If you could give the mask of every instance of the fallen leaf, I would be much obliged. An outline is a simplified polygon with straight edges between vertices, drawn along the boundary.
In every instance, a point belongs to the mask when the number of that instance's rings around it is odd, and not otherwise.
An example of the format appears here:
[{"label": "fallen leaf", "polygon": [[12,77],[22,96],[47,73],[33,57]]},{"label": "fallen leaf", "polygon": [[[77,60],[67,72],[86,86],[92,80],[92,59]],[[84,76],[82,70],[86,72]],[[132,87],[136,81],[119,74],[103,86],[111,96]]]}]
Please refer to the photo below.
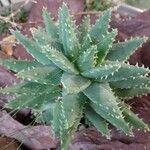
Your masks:
[{"label": "fallen leaf", "polygon": [[2,51],[4,51],[7,55],[12,56],[13,54],[13,46],[16,40],[15,36],[13,35],[9,35],[11,36],[8,36],[4,38],[3,39],[1,43],[1,47]]}]

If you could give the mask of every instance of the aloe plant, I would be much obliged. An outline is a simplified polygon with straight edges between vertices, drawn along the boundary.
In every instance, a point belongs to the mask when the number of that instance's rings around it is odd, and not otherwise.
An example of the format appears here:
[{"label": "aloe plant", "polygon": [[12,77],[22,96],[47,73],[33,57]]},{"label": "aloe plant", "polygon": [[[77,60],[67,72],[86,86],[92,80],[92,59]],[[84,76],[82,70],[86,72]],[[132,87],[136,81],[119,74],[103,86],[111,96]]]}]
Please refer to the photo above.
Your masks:
[{"label": "aloe plant", "polygon": [[6,104],[5,107],[18,110],[22,108],[31,108],[34,114],[38,116],[37,121],[42,122],[52,127],[54,135],[60,139],[60,145],[61,149],[67,150],[70,142],[74,133],[77,129],[83,116],[89,125],[95,126],[100,133],[108,138],[111,137],[109,126],[111,124],[128,135],[133,135],[132,130],[133,127],[144,130],[149,130],[148,125],[143,122],[137,115],[133,113],[129,106],[125,102],[126,99],[130,99],[136,96],[145,95],[150,92],[149,83],[150,85],[150,79],[146,76],[150,71],[148,68],[141,67],[137,65],[135,66],[129,64],[128,59],[133,52],[146,41],[146,38],[136,38],[117,43],[114,42],[118,31],[114,29],[108,31],[111,14],[110,10],[105,11],[93,26],[90,25],[90,19],[87,15],[79,27],[76,26],[70,15],[66,4],[64,3],[60,9],[58,17],[59,21],[59,25],[56,26],[46,9],[43,10],[43,19],[45,24],[45,28],[32,29],[33,38],[29,38],[25,36],[18,31],[12,31],[12,34],[16,36],[16,38],[26,49],[33,57],[34,61],[22,60],[0,60],[0,64],[13,71],[16,72],[16,76],[21,79],[21,83],[1,89],[0,93],[10,94],[14,94],[16,98]]}]

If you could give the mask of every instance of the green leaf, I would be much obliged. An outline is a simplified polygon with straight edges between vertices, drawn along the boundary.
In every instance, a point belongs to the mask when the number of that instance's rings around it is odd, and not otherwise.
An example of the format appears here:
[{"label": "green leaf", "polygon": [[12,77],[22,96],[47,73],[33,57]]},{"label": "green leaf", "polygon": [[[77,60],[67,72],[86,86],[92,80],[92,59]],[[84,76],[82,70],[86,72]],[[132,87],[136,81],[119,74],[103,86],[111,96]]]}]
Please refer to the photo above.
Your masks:
[{"label": "green leaf", "polygon": [[110,74],[112,74],[120,68],[120,64],[116,62],[112,62],[111,64],[107,64],[101,65],[89,70],[82,72],[81,74],[86,77],[91,78],[98,78],[102,79],[105,78],[103,79],[107,78]]},{"label": "green leaf", "polygon": [[72,22],[71,17],[69,14],[68,8],[66,4],[64,2],[62,6],[62,7],[59,11],[59,34],[60,40],[62,43],[64,47],[64,51],[66,56],[70,58],[72,61],[76,60],[77,56],[78,58],[79,52],[80,47],[79,42],[76,36],[76,28],[74,23]]},{"label": "green leaf", "polygon": [[135,78],[129,78],[125,80],[115,81],[117,82],[113,81],[115,82],[111,82],[111,86],[114,88],[126,89],[133,88],[140,88],[145,87],[150,85],[150,78],[146,77],[137,77]]},{"label": "green leaf", "polygon": [[[40,94],[45,92],[46,94],[49,89],[49,87],[54,87],[54,88],[56,87],[56,89],[58,88],[57,92],[58,91],[60,92],[59,86],[52,86],[53,85],[42,84],[34,82],[23,82],[25,83],[21,83],[13,86],[2,88],[0,90],[1,93],[6,94],[14,94],[18,96],[19,95],[28,95],[29,93],[30,97],[32,95],[40,95]],[[56,92],[54,91],[53,91],[54,93]]]},{"label": "green leaf", "polygon": [[104,79],[100,79],[100,77],[97,81],[103,82],[106,81],[108,82],[113,81],[127,80],[129,78],[133,78],[145,75],[148,73],[149,73],[149,69],[147,68],[142,67],[144,66],[140,67],[131,65],[124,63],[117,63],[121,65],[121,66],[117,71],[112,74],[111,74]]},{"label": "green leaf", "polygon": [[104,63],[102,62],[106,59],[105,58],[107,55],[110,49],[111,48],[117,34],[117,30],[112,30],[114,31],[107,33],[103,38],[102,36],[102,40],[98,43],[97,47],[98,51],[98,56],[97,63],[99,64]]},{"label": "green leaf", "polygon": [[90,36],[91,25],[90,24],[90,16],[85,16],[80,26],[79,27],[80,36],[79,34],[79,40],[81,44],[81,48],[80,53],[81,54],[85,51],[91,47],[92,41],[91,37]]},{"label": "green leaf", "polygon": [[[25,92],[25,95],[27,91],[22,89],[22,87],[26,85],[27,84],[29,83],[18,83],[17,85],[15,84],[12,86],[7,87],[3,88],[0,88],[0,93],[7,94],[22,94],[20,93],[24,94]],[[31,82],[31,84],[32,84],[32,83]]]},{"label": "green leaf", "polygon": [[34,67],[40,67],[44,66],[40,63],[36,61],[22,60],[8,59],[1,59],[0,61],[0,65],[1,65],[7,68],[8,69],[13,70],[11,71],[18,72],[24,70],[28,70]]},{"label": "green leaf", "polygon": [[67,57],[65,57],[63,53],[51,47],[49,46],[51,45],[46,45],[42,47],[43,51],[45,51],[46,56],[57,66],[61,69],[69,73],[78,74],[79,74],[78,70],[75,68],[74,64],[69,61]]},{"label": "green leaf", "polygon": [[72,127],[72,126],[75,122],[77,118],[80,118],[81,119],[82,112],[82,108],[84,104],[84,100],[80,98],[80,95],[75,94],[69,95],[65,95],[67,94],[63,95],[62,100],[62,109],[64,110],[64,114],[62,114],[64,117],[64,121],[66,118],[66,123],[65,128],[67,129],[71,127]]},{"label": "green leaf", "polygon": [[93,84],[84,91],[84,93],[91,101],[90,106],[101,116],[113,125],[119,129],[125,132],[125,133],[130,135],[131,133],[131,131],[128,126],[124,119],[123,120],[122,112],[119,108],[117,101],[117,99],[113,94],[110,88],[107,84],[100,84],[97,83]]},{"label": "green leaf", "polygon": [[[76,120],[79,116],[79,115],[82,111],[81,110],[81,106],[82,102],[79,101],[79,96],[75,94],[71,95],[67,95],[65,94],[66,95],[62,97],[62,100],[57,101],[54,108],[53,126],[54,128],[57,127],[55,131],[55,134],[59,136],[63,135],[64,134],[60,132],[62,132],[71,127],[72,127]],[[70,117],[71,116],[73,117]],[[61,127],[58,127],[59,126]]]},{"label": "green leaf", "polygon": [[[66,132],[63,132],[61,138],[61,149],[68,150],[68,147],[70,143],[72,138],[72,134],[76,131],[79,124],[80,124],[80,119],[81,121],[83,111],[84,103],[83,99],[81,99],[79,95],[65,95],[64,97],[63,95],[62,105],[62,109],[63,111],[64,109],[64,114],[62,110],[62,117],[64,115],[66,119],[66,123],[67,123],[65,126]],[[67,137],[66,139],[66,135],[70,135]]]},{"label": "green leaf", "polygon": [[[57,130],[57,135],[59,135],[61,143],[61,149],[68,150],[68,147],[70,142],[72,138],[72,134],[74,133],[78,126],[80,122],[80,120],[82,116],[84,103],[82,99],[80,99],[80,96],[75,94],[76,95],[63,95],[62,101],[57,102],[58,104],[54,110],[54,118],[53,125],[55,129],[54,131],[56,132]],[[66,136],[67,134],[67,138]]]},{"label": "green leaf", "polygon": [[42,49],[36,44],[37,43],[23,35],[18,31],[12,31],[12,34],[15,35],[16,38],[19,42],[20,43],[24,46],[25,49],[26,47],[27,52],[31,54],[37,61],[44,65],[52,65],[52,62],[44,55],[46,54],[43,54],[40,50]]},{"label": "green leaf", "polygon": [[32,30],[32,35],[37,44],[41,47],[44,45],[52,44],[51,45],[51,46],[61,51],[63,50],[63,46],[62,45],[58,40],[59,39],[56,39],[49,37],[47,33],[46,34],[45,29],[39,27],[38,29],[34,28],[32,28],[31,32]]},{"label": "green leaf", "polygon": [[89,34],[87,34],[87,35],[83,40],[82,45],[81,43],[81,48],[80,52],[81,54],[85,51],[91,47],[92,41],[92,40]]},{"label": "green leaf", "polygon": [[62,112],[61,105],[61,101],[60,100],[56,100],[56,103],[55,101],[54,105],[52,113],[53,113],[52,127],[54,134],[53,132],[54,136],[59,137],[60,137],[60,128],[62,130],[64,127],[64,123],[63,125],[64,120],[62,119],[61,112]]},{"label": "green leaf", "polygon": [[64,89],[65,89],[65,92],[69,94],[75,94],[80,92],[87,88],[91,83],[91,81],[82,77],[83,76],[69,74],[67,73],[63,73],[61,81]]},{"label": "green leaf", "polygon": [[115,89],[114,91],[115,95],[123,99],[130,99],[136,96],[136,97],[144,95],[148,95],[146,94],[150,93],[150,88],[148,87],[144,87],[142,88],[138,88],[124,89]]},{"label": "green leaf", "polygon": [[17,73],[17,77],[22,78],[24,80],[33,82],[37,82],[43,84],[50,84],[55,85],[53,84],[57,85],[60,84],[60,80],[62,73],[63,72],[59,69],[54,67],[45,66],[43,67],[38,67],[31,69],[27,71],[22,71]]},{"label": "green leaf", "polygon": [[43,18],[46,30],[47,34],[48,32],[49,37],[56,39],[58,39],[58,30],[54,23],[47,10],[48,9],[43,9]]},{"label": "green leaf", "polygon": [[100,17],[92,28],[91,31],[90,36],[91,34],[91,37],[95,39],[100,41],[103,37],[105,35],[106,35],[108,30],[109,24],[111,17],[111,12],[112,11],[108,10],[104,12],[102,16],[100,16]]},{"label": "green leaf", "polygon": [[90,107],[86,107],[88,108],[85,110],[85,115],[88,120],[95,126],[100,133],[102,133],[102,135],[107,136],[105,137],[110,138],[110,130],[108,128],[108,123],[105,121],[107,120],[105,120],[98,114]]},{"label": "green leaf", "polygon": [[36,121],[38,123],[42,123],[50,126],[52,124],[53,116],[52,109],[53,111],[52,107],[53,109],[53,105],[56,103],[51,103],[49,106],[49,108],[45,110],[40,114],[37,116]]},{"label": "green leaf", "polygon": [[38,90],[36,91],[40,93],[35,95],[34,94],[28,93],[25,94],[27,95],[22,94],[22,95],[17,96],[17,98],[9,102],[4,106],[7,108],[15,109],[28,108],[32,108],[33,111],[36,111],[41,112],[47,109],[48,106],[52,104],[50,103],[54,103],[54,100],[58,98],[60,95],[60,91],[58,87],[50,87],[43,92]]},{"label": "green leaf", "polygon": [[121,110],[123,111],[123,115],[125,118],[124,119],[132,126],[136,128],[144,130],[148,130],[149,132],[149,128],[148,125],[143,122],[142,119],[139,118],[136,114],[131,111],[129,106],[126,104],[122,102],[123,103],[120,103]]},{"label": "green leaf", "polygon": [[120,61],[124,61],[128,59],[137,49],[138,47],[142,46],[142,44],[148,39],[146,38],[136,38],[123,42],[114,44],[108,54],[106,59],[113,61],[117,61],[116,60]]},{"label": "green leaf", "polygon": [[81,43],[82,43],[88,35],[90,31],[91,27],[90,22],[90,16],[88,15],[86,16],[84,16],[84,17],[81,24],[80,25],[78,31],[79,29],[79,35],[80,33],[79,40]]},{"label": "green leaf", "polygon": [[77,61],[78,66],[81,71],[84,71],[94,68],[96,64],[96,58],[97,50],[97,46],[94,45],[92,46],[81,54],[79,57],[79,59]]}]

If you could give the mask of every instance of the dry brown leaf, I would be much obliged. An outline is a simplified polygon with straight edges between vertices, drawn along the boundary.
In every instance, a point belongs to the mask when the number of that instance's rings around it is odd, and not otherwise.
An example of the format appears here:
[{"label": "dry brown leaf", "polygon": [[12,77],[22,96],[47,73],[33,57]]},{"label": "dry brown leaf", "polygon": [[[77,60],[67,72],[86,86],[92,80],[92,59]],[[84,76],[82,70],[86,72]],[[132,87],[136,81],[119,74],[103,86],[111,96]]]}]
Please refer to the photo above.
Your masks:
[{"label": "dry brown leaf", "polygon": [[10,35],[10,36],[4,38],[2,42],[1,47],[2,51],[4,51],[7,55],[12,56],[13,54],[13,44],[15,43],[16,39],[14,35]]}]

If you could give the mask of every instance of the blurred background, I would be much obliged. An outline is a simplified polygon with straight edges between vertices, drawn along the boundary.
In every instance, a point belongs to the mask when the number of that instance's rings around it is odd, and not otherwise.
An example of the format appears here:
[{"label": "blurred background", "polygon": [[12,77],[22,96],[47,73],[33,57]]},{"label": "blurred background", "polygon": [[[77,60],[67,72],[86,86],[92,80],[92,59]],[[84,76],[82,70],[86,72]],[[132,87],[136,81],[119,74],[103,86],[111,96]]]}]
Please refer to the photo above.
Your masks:
[{"label": "blurred background", "polygon": [[[86,2],[88,5],[88,7],[93,7],[93,6],[98,10],[103,10],[108,7],[114,6],[114,4],[117,5],[122,3],[126,3],[133,6],[143,9],[149,9],[150,7],[150,0],[84,0],[82,1],[86,1]],[[31,5],[31,3],[34,1],[32,0],[0,0],[0,10],[2,10],[4,6],[6,9],[6,7],[10,7],[10,3],[11,5],[12,3],[13,7],[16,7],[20,5],[26,1],[27,1],[26,6],[25,6],[27,10],[30,9]],[[33,0],[35,1],[37,0]]]}]

